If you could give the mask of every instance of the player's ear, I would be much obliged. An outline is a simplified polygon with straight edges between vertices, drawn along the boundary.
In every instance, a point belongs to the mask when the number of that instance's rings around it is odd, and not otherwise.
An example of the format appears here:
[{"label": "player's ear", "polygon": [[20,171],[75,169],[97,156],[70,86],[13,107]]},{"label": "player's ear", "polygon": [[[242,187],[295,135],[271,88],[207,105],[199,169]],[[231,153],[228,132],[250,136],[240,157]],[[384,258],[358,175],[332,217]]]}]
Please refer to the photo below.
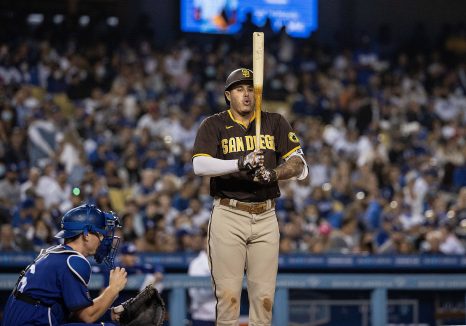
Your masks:
[{"label": "player's ear", "polygon": [[230,91],[226,91],[224,92],[225,96],[230,103],[231,101],[231,95]]},{"label": "player's ear", "polygon": [[84,241],[89,241],[90,235],[90,233],[82,233],[81,235]]}]

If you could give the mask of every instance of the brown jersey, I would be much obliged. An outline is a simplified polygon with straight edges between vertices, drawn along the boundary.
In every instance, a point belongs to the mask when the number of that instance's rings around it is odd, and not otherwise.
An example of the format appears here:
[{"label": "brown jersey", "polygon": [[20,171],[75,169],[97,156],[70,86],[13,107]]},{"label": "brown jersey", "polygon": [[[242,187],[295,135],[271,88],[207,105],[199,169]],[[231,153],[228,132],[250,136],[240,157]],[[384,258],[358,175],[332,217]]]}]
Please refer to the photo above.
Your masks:
[{"label": "brown jersey", "polygon": [[[236,159],[249,153],[256,148],[255,121],[254,116],[248,127],[234,119],[230,109],[204,119],[199,129],[194,143],[193,158],[199,156],[208,156],[224,160]],[[299,140],[289,124],[279,113],[261,112],[261,135],[260,148],[264,151],[265,167],[273,169],[278,165],[281,159],[285,159],[294,152],[301,149]],[[210,194],[214,197],[224,197],[246,202],[257,202],[280,197],[280,192],[277,182],[265,185],[253,181],[253,173],[244,171],[211,178],[210,183]]]}]

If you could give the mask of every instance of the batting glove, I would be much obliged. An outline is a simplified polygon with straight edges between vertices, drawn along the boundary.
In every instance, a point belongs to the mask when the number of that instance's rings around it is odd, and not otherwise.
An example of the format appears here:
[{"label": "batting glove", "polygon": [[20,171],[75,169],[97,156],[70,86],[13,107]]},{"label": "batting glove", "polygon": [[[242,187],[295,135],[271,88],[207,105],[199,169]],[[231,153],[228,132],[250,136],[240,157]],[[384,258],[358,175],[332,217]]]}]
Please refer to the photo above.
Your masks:
[{"label": "batting glove", "polygon": [[244,156],[241,156],[238,160],[238,167],[240,171],[250,171],[260,167],[261,166],[263,166],[264,162],[264,155],[262,150],[256,150]]},{"label": "batting glove", "polygon": [[261,168],[255,171],[254,177],[254,181],[263,184],[267,184],[278,181],[277,172],[273,169],[269,169],[262,166]]}]

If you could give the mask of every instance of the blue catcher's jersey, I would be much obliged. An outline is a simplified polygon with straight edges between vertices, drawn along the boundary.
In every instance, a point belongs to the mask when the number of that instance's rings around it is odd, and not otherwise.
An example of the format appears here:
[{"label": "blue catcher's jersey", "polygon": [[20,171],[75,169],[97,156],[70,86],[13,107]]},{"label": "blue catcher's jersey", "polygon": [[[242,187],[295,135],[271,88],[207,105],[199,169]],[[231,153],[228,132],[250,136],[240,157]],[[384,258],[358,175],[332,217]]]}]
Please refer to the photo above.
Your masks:
[{"label": "blue catcher's jersey", "polygon": [[6,305],[3,320],[3,325],[59,325],[65,322],[70,312],[90,306],[93,302],[89,295],[88,284],[91,273],[91,266],[85,257],[67,245],[58,245],[42,251],[33,263],[27,269],[25,274],[20,280],[15,290],[35,300],[40,300],[41,304],[32,304],[18,298],[11,294]]}]

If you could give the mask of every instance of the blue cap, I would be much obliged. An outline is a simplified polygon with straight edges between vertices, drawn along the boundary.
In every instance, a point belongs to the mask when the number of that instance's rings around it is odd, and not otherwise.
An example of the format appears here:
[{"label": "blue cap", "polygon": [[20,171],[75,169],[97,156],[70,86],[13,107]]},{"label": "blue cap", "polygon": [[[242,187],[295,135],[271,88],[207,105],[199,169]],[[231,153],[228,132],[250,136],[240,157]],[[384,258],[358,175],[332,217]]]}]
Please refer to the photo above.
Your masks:
[{"label": "blue cap", "polygon": [[9,163],[11,164],[8,164],[6,168],[7,172],[16,172],[18,171],[18,167],[17,164],[13,163]]},{"label": "blue cap", "polygon": [[126,243],[121,246],[121,248],[120,253],[126,255],[133,255],[137,253],[137,249],[135,245],[132,243]]},{"label": "blue cap", "polygon": [[176,230],[176,234],[175,232],[176,237],[182,237],[186,235],[193,235],[194,232],[191,230],[187,228],[183,228]]},{"label": "blue cap", "polygon": [[35,202],[34,199],[30,198],[26,198],[26,199],[22,201],[20,205],[21,209],[26,209],[33,208],[35,206]]}]

